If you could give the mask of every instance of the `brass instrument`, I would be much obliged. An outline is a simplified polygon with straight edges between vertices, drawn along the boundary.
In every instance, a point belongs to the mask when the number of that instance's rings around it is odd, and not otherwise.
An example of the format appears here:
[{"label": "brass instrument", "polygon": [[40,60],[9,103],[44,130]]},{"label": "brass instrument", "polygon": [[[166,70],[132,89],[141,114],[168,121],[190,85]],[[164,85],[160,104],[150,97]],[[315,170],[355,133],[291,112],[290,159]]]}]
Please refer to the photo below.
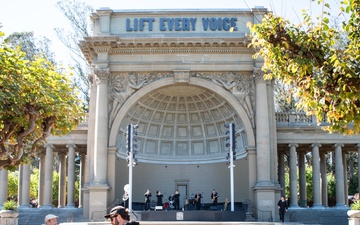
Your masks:
[{"label": "brass instrument", "polygon": [[130,195],[126,192],[125,192],[122,197],[123,202],[124,201],[128,200],[129,196]]}]

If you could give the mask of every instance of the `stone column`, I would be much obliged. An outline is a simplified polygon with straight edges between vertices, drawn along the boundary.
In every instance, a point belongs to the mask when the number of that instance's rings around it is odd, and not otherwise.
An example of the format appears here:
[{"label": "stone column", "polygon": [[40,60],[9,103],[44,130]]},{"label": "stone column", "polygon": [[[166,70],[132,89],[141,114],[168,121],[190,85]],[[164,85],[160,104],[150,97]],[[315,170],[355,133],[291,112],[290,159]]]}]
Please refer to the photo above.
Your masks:
[{"label": "stone column", "polygon": [[44,205],[44,189],[45,171],[45,155],[42,151],[42,153],[40,153],[39,168],[39,175],[38,192],[38,207],[40,207]]},{"label": "stone column", "polygon": [[[89,217],[96,219],[101,219],[98,212],[106,212],[107,206],[109,188],[107,180],[107,155],[108,151],[107,147],[108,137],[108,89],[107,85],[110,74],[109,68],[103,69],[97,68],[95,71],[97,79],[96,111],[96,114],[94,130],[94,178],[92,183],[88,186],[89,192],[89,200],[90,204],[89,211]],[[107,58],[104,56],[108,52],[101,52],[102,55],[101,58]]]},{"label": "stone column", "polygon": [[66,201],[66,155],[64,152],[60,152],[58,153],[60,161],[59,168],[59,183],[58,200],[58,208],[60,208],[65,207]]},{"label": "stone column", "polygon": [[67,146],[69,150],[68,153],[68,179],[67,202],[67,207],[73,208],[74,207],[75,207],[74,201],[75,191],[75,150],[76,146],[73,144],[68,144]]},{"label": "stone column", "polygon": [[94,143],[95,125],[96,103],[96,96],[97,90],[96,79],[96,75],[92,73],[88,75],[89,84],[90,88],[90,92],[89,113],[88,122],[87,145],[87,149],[86,162],[87,160],[86,166],[85,181],[83,193],[83,218],[90,218],[90,214],[89,210],[90,206],[90,202],[89,191],[88,186],[93,182],[94,176],[94,147],[93,149]]},{"label": "stone column", "polygon": [[344,152],[342,152],[343,164],[344,180],[344,193],[345,205],[348,205],[348,181],[347,183],[348,179],[347,166],[347,160],[346,153]]},{"label": "stone column", "polygon": [[8,170],[4,169],[3,169],[1,170],[0,171],[0,210],[3,207],[3,203],[6,202],[8,194]]},{"label": "stone column", "polygon": [[314,202],[313,207],[316,208],[323,208],[322,204],[321,203],[321,197],[320,190],[321,192],[320,181],[320,162],[319,147],[321,147],[321,144],[317,143],[315,143],[311,145],[312,149],[312,163],[313,169],[312,173],[313,177],[313,200]]},{"label": "stone column", "polygon": [[17,195],[18,201],[18,206],[21,206],[22,204],[22,192],[23,180],[22,176],[23,178],[23,164],[22,164],[20,165],[19,166],[19,170],[18,185],[18,197]]},{"label": "stone column", "polygon": [[303,152],[299,152],[298,154],[298,158],[299,176],[299,191],[300,197],[299,195],[300,205],[302,207],[306,207],[307,205],[307,200],[306,181],[306,177],[305,158],[305,153]]},{"label": "stone column", "polygon": [[270,143],[270,153],[271,157],[270,162],[271,170],[270,174],[271,182],[277,186],[278,189],[280,187],[279,180],[277,176],[278,163],[277,162],[278,158],[277,143],[276,120],[275,115],[274,92],[274,80],[271,80],[273,81],[267,83],[267,95],[268,99],[267,100],[268,104],[269,120]]},{"label": "stone column", "polygon": [[23,164],[23,169],[22,184],[22,188],[21,190],[22,194],[22,198],[20,207],[23,208],[30,208],[30,177],[31,175],[30,164]]},{"label": "stone column", "polygon": [[328,207],[328,198],[327,183],[327,179],[326,175],[327,169],[326,156],[326,152],[321,152],[320,155],[320,163],[321,181],[321,187],[322,193],[321,191],[322,200],[322,204],[324,207]]},{"label": "stone column", "polygon": [[282,188],[281,195],[284,196],[285,196],[285,167],[284,152],[279,152],[278,157],[278,172],[279,182]]},{"label": "stone column", "polygon": [[297,152],[296,154],[296,149],[298,146],[298,144],[292,143],[288,145],[290,148],[290,156],[289,160],[290,174],[290,207],[295,208],[299,207],[298,206],[297,193],[298,193],[297,188],[297,173],[296,158]]},{"label": "stone column", "polygon": [[97,85],[96,108],[95,131],[94,144],[94,163],[95,171],[93,184],[99,186],[107,186],[107,152],[108,130],[108,98],[107,93],[108,81],[110,73],[109,69],[96,69],[97,81]]},{"label": "stone column", "polygon": [[344,179],[343,161],[342,148],[344,145],[340,143],[338,143],[334,145],[335,149],[335,169],[336,189],[336,201],[337,199],[336,207],[339,208],[346,208],[344,196],[344,184],[345,180]]},{"label": "stone column", "polygon": [[55,147],[51,144],[46,144],[46,157],[45,162],[46,160],[45,166],[45,170],[44,195],[44,205],[41,207],[44,208],[52,208],[52,192],[53,166],[53,148]]},{"label": "stone column", "polygon": [[271,156],[270,155],[270,143],[269,116],[267,98],[267,87],[266,83],[263,78],[263,73],[260,71],[254,71],[256,80],[256,136],[257,158],[257,181],[256,186],[272,186],[270,172],[271,172],[270,163]]},{"label": "stone column", "polygon": [[80,153],[80,165],[79,182],[79,208],[82,208],[83,204],[83,190],[85,181],[86,167],[86,154],[84,153]]}]

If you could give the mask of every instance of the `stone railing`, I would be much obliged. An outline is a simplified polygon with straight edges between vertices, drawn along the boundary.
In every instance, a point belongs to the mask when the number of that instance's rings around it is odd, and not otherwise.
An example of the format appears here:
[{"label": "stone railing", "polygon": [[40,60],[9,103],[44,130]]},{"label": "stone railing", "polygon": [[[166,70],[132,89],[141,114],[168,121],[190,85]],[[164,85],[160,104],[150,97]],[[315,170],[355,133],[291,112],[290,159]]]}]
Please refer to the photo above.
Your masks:
[{"label": "stone railing", "polygon": [[279,127],[296,127],[305,126],[309,127],[310,126],[325,126],[329,124],[325,122],[325,118],[318,124],[319,122],[314,114],[309,116],[305,114],[307,113],[301,112],[276,112],[275,114],[276,126]]}]

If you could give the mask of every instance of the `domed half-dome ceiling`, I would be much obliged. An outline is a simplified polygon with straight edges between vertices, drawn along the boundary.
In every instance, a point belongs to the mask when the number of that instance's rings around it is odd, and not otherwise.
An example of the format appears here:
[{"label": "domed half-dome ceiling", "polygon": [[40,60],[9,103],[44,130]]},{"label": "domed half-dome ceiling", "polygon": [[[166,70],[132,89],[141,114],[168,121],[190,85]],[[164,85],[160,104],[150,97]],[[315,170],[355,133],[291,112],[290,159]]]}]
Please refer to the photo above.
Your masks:
[{"label": "domed half-dome ceiling", "polygon": [[188,85],[172,85],[155,90],[139,99],[130,109],[121,123],[118,146],[120,155],[125,158],[126,152],[126,130],[128,124],[138,124],[136,139],[137,139],[136,158],[141,162],[175,164],[196,164],[226,161],[226,156],[229,150],[226,146],[225,123],[235,123],[236,130],[237,150],[238,154],[244,153],[244,146],[246,146],[246,134],[244,133],[243,124],[233,108],[224,98],[210,90],[200,87]]}]

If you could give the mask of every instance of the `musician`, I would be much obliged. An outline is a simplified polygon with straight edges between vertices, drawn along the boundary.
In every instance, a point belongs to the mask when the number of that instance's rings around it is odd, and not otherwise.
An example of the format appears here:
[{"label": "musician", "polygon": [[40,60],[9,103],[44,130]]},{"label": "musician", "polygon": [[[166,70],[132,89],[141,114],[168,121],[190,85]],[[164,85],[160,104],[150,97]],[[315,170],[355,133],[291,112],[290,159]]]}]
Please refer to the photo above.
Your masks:
[{"label": "musician", "polygon": [[173,195],[169,195],[168,199],[169,201],[169,207],[171,210],[174,209],[174,200]]},{"label": "musician", "polygon": [[218,199],[218,194],[215,189],[213,189],[211,195],[212,203],[213,205],[217,205]]},{"label": "musician", "polygon": [[122,206],[123,204],[124,208],[128,208],[129,200],[129,196],[128,192],[125,191],[122,197],[122,202],[123,200]]},{"label": "musician", "polygon": [[195,198],[196,210],[200,210],[201,208],[201,204],[202,194],[198,191],[197,191],[194,197]]},{"label": "musician", "polygon": [[179,194],[178,190],[176,190],[173,196],[174,202],[174,206],[175,210],[179,210],[180,209],[179,204],[180,206],[180,201],[179,196],[180,198],[180,192]]},{"label": "musician", "polygon": [[145,197],[145,211],[150,210],[150,202],[152,194],[151,193],[150,189],[147,189],[147,190],[144,195]]},{"label": "musician", "polygon": [[157,190],[159,191],[156,191],[157,202],[157,206],[163,206],[162,200],[163,196],[163,193],[162,195],[161,191]]}]

